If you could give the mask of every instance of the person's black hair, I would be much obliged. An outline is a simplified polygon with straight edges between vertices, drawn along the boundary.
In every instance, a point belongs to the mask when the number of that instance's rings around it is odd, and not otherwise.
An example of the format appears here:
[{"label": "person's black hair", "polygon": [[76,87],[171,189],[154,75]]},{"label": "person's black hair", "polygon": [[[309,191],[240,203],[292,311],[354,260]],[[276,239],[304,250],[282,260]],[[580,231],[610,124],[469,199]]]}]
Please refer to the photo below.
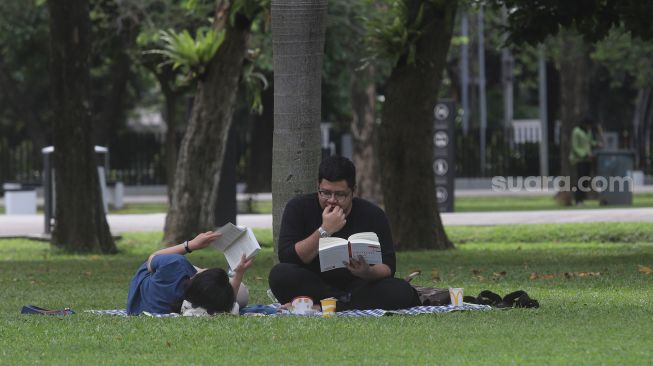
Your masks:
[{"label": "person's black hair", "polygon": [[[232,310],[235,299],[234,291],[231,285],[226,271],[220,268],[212,268],[198,273],[193,277],[187,281],[184,295],[184,299],[188,301],[195,307],[202,307],[210,314],[228,312]],[[181,305],[173,304],[173,311],[180,312]]]},{"label": "person's black hair", "polygon": [[319,167],[318,184],[324,179],[333,182],[344,180],[346,181],[349,188],[354,189],[356,182],[356,170],[352,161],[347,158],[339,156],[331,156],[324,159],[321,163]]},{"label": "person's black hair", "polygon": [[578,125],[581,126],[589,126],[591,127],[595,125],[595,121],[589,116],[584,116],[579,120]]}]

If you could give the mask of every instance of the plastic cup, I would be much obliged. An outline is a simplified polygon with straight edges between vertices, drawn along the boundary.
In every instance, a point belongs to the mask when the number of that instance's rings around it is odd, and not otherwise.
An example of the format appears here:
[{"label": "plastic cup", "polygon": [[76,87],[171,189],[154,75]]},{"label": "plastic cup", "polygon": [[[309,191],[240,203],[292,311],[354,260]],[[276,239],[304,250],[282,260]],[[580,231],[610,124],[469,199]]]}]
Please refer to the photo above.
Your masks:
[{"label": "plastic cup", "polygon": [[456,306],[462,306],[463,304],[463,288],[449,288],[450,299],[451,301],[451,305]]},{"label": "plastic cup", "polygon": [[292,313],[300,315],[308,314],[312,311],[313,301],[310,297],[304,296],[298,296],[293,299],[291,303],[292,306],[291,311]]},{"label": "plastic cup", "polygon": [[321,300],[322,315],[325,317],[330,317],[335,315],[336,307],[336,301],[338,301],[334,298],[326,298]]}]

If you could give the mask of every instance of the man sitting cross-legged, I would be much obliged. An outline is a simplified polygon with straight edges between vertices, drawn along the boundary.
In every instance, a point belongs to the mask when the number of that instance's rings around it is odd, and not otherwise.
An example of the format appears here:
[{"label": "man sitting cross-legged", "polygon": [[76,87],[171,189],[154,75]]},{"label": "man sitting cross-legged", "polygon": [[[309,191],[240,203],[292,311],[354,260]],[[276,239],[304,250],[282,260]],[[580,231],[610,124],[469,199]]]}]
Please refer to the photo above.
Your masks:
[{"label": "man sitting cross-legged", "polygon": [[[284,210],[278,242],[278,252],[280,263],[273,267],[269,276],[269,284],[273,293],[282,304],[289,302],[296,296],[310,296],[315,302],[330,297],[338,299],[337,310],[358,309],[381,309],[390,310],[420,305],[418,295],[408,282],[394,277],[396,262],[394,247],[388,222],[384,212],[377,206],[361,198],[353,197],[356,185],[356,172],[352,161],[342,157],[328,157],[319,166],[318,192],[298,196],[289,201]],[[375,232],[381,245],[382,263],[369,266],[364,259],[353,259],[344,267],[321,273],[318,252],[319,238],[331,236],[346,238],[357,232]]]}]

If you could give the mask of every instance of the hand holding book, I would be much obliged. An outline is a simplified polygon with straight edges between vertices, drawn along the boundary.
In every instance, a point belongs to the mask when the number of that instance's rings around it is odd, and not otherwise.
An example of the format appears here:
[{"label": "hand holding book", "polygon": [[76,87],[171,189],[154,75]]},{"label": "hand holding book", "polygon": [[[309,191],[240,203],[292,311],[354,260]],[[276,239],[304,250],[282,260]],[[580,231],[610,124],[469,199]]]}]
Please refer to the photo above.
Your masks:
[{"label": "hand holding book", "polygon": [[352,259],[355,261],[354,270],[358,272],[364,271],[360,258],[361,256],[368,270],[370,264],[382,264],[382,252],[378,237],[374,232],[363,232],[351,235],[348,239],[335,237],[319,238],[319,252],[320,267],[322,272],[338,268],[347,268],[352,263]]},{"label": "hand holding book", "polygon": [[228,223],[216,230],[222,234],[217,239],[213,241],[211,245],[215,248],[223,252],[230,268],[235,270],[242,263],[241,258],[244,254],[246,259],[251,259],[259,252],[260,246],[255,236],[250,228],[235,225]]},{"label": "hand holding book", "polygon": [[194,250],[202,249],[210,245],[211,243],[222,235],[220,232],[214,231],[208,231],[203,233],[198,234],[195,238],[189,241],[188,245],[189,249]]},{"label": "hand holding book", "polygon": [[239,273],[243,273],[248,270],[251,266],[254,260],[254,256],[248,258],[245,253],[243,253],[240,260],[239,264],[234,268],[233,269],[234,272],[238,274]]},{"label": "hand holding book", "polygon": [[363,279],[372,277],[371,274],[372,271],[370,266],[367,262],[364,256],[359,255],[357,259],[352,257],[349,262],[345,262],[346,268],[355,276]]}]

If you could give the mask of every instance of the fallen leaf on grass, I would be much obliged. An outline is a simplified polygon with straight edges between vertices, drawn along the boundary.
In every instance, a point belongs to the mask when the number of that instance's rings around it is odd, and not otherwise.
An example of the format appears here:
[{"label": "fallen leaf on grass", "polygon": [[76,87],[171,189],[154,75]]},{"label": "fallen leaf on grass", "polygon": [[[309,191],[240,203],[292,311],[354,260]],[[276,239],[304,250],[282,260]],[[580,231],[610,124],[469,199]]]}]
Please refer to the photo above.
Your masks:
[{"label": "fallen leaf on grass", "polygon": [[167,347],[171,347],[171,345],[172,345],[170,341],[166,341],[166,345]]},{"label": "fallen leaf on grass", "polygon": [[260,281],[264,279],[260,276],[255,276],[255,280],[258,281]]},{"label": "fallen leaf on grass", "polygon": [[653,273],[653,269],[650,267],[642,265],[638,265],[638,272],[648,275]]},{"label": "fallen leaf on grass", "polygon": [[542,279],[546,280],[555,278],[557,276],[554,274],[539,274],[533,271],[529,277],[530,280],[535,280]]},{"label": "fallen leaf on grass", "polygon": [[558,274],[539,274],[533,271],[529,277],[530,280],[536,280],[541,279],[546,280],[564,276],[565,278],[569,279],[575,277],[586,277],[599,276],[602,274],[599,272],[592,272],[585,271],[581,272],[566,272]]},{"label": "fallen leaf on grass", "polygon": [[601,274],[600,272],[565,272],[564,275],[566,278],[579,277],[598,276],[602,275]]},{"label": "fallen leaf on grass", "polygon": [[438,270],[434,269],[431,272],[431,279],[434,281],[439,281],[441,280],[440,275]]},{"label": "fallen leaf on grass", "polygon": [[421,274],[421,269],[412,269],[414,270],[410,270],[409,273],[404,279],[408,282],[412,281],[413,279]]}]

